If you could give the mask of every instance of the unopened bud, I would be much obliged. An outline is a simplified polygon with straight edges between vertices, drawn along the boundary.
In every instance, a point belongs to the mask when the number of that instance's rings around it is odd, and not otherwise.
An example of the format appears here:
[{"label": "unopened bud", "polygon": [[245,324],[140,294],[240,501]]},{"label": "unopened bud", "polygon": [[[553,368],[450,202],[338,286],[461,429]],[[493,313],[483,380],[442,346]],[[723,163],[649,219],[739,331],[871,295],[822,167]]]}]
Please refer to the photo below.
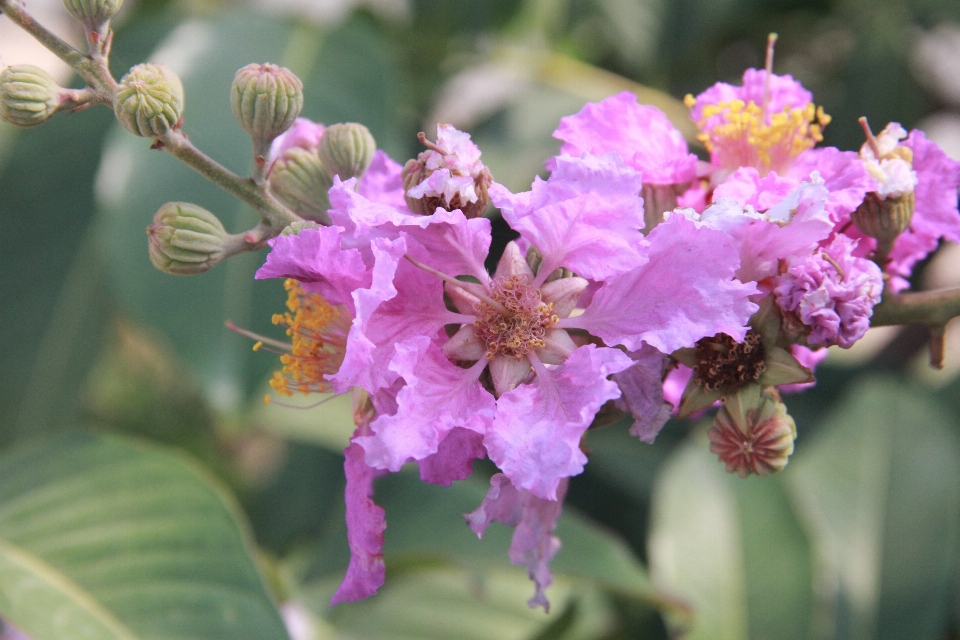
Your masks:
[{"label": "unopened bud", "polygon": [[267,63],[268,64],[250,64],[237,71],[231,89],[231,106],[233,113],[240,124],[250,135],[257,145],[268,146],[271,141],[292,126],[303,106],[303,85],[299,78],[286,68]]},{"label": "unopened bud", "polygon": [[355,177],[360,178],[369,166],[376,149],[376,142],[368,129],[364,125],[356,123],[345,123],[327,126],[319,145],[319,155],[330,175],[338,175],[342,181]]},{"label": "unopened bud", "polygon": [[717,454],[729,473],[737,473],[742,479],[751,474],[766,476],[783,469],[794,449],[796,430],[795,422],[787,413],[786,408],[773,389],[760,392],[759,386],[754,385],[727,397],[715,418],[714,425],[708,432],[711,452]]},{"label": "unopened bud", "polygon": [[115,115],[126,129],[136,135],[146,137],[156,137],[162,135],[178,124],[182,114],[184,105],[184,93],[180,79],[163,65],[146,63],[134,66],[121,80],[115,96]]},{"label": "unopened bud", "polygon": [[67,12],[89,29],[97,30],[99,26],[112,18],[119,10],[123,0],[62,0],[63,5]]},{"label": "unopened bud", "polygon": [[329,206],[328,190],[332,186],[333,180],[316,151],[299,147],[291,147],[283,152],[275,161],[270,171],[268,185],[271,193],[286,206],[302,217],[329,224],[327,213]]},{"label": "unopened bud", "polygon": [[153,224],[147,228],[150,258],[157,269],[175,275],[189,275],[201,273],[215,266],[225,257],[229,235],[215,215],[197,205],[181,202],[171,202],[162,206],[155,215]]},{"label": "unopened bud", "polygon": [[467,218],[480,217],[489,203],[488,189],[493,181],[492,175],[480,160],[480,150],[470,139],[469,135],[456,129],[450,125],[438,125],[438,134],[436,143],[429,142],[422,132],[418,137],[428,150],[420,154],[417,159],[408,161],[402,169],[402,178],[406,202],[411,211],[423,215],[432,215],[438,207],[451,211],[459,208]]},{"label": "unopened bud", "polygon": [[883,197],[877,192],[868,192],[863,201],[852,214],[852,219],[857,228],[866,235],[877,239],[879,243],[892,243],[910,224],[914,212],[915,202],[915,194],[913,190],[896,197]]},{"label": "unopened bud", "polygon": [[56,112],[60,102],[60,95],[63,90],[57,85],[50,75],[38,67],[31,65],[15,65],[5,68],[0,74],[0,118],[12,125],[25,128],[38,125],[46,121]]}]

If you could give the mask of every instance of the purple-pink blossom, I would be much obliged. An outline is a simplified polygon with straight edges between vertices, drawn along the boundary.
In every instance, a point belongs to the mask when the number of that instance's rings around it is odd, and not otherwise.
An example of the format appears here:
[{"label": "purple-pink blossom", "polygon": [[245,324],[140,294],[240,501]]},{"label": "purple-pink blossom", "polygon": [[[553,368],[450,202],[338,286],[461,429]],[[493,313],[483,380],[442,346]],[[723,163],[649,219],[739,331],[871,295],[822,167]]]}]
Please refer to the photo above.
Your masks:
[{"label": "purple-pink blossom", "polygon": [[786,263],[786,271],[776,279],[774,292],[777,304],[785,312],[793,314],[808,328],[807,343],[814,346],[838,345],[847,349],[862,337],[868,328],[874,305],[879,302],[883,287],[883,279],[879,268],[872,261],[852,255],[856,242],[845,235],[837,235],[833,241],[807,256],[789,258]]}]

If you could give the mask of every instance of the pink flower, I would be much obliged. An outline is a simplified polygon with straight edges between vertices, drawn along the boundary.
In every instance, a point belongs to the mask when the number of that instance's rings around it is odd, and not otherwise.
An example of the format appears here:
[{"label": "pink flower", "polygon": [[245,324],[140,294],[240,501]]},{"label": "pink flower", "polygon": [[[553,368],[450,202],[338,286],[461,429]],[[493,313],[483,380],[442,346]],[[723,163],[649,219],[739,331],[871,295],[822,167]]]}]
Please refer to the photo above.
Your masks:
[{"label": "pink flower", "polygon": [[883,280],[879,267],[870,260],[854,257],[852,252],[857,242],[843,235],[837,235],[831,243],[807,256],[790,258],[786,260],[787,271],[777,278],[774,291],[777,303],[785,312],[792,313],[808,328],[807,343],[816,346],[838,345],[847,349],[862,337],[868,328],[873,306],[879,302],[883,287]]},{"label": "pink flower", "polygon": [[821,110],[814,107],[811,94],[790,76],[779,76],[764,70],[746,69],[741,87],[719,82],[697,96],[687,96],[686,103],[691,109],[691,116],[701,130],[699,138],[711,153],[711,161],[727,175],[741,167],[753,167],[763,175],[770,171],[782,173],[790,166],[796,157],[822,140],[822,129],[830,120]]},{"label": "pink flower", "polygon": [[[697,157],[690,153],[686,141],[662,111],[654,107],[638,104],[636,95],[626,90],[597,103],[588,103],[577,114],[561,118],[559,126],[552,136],[563,141],[560,152],[565,155],[578,157],[585,153],[598,156],[611,152],[617,153],[625,163],[640,172],[644,183],[650,185],[670,185],[687,183],[695,179]],[[551,159],[549,168],[553,170],[557,160]]]},{"label": "pink flower", "polygon": [[321,123],[315,123],[305,118],[297,118],[291,128],[273,140],[270,150],[269,163],[271,163],[280,156],[288,149],[298,147],[311,151],[317,149],[325,131],[325,126]]}]

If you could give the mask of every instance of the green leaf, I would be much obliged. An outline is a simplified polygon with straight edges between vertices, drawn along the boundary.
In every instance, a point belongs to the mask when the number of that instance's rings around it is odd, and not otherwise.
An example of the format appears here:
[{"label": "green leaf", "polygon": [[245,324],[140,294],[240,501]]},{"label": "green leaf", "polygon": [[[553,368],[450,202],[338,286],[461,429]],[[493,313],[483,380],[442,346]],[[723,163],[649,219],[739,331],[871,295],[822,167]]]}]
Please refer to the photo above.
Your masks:
[{"label": "green leaf", "polygon": [[[209,478],[181,457],[113,437],[76,434],[53,440],[46,440],[13,450],[0,459],[0,585],[6,598],[0,600],[2,616],[36,640],[86,640],[90,638],[136,638],[144,640],[287,639],[285,628],[261,582],[253,559],[249,540],[237,522],[237,509]],[[49,615],[53,604],[78,624],[63,626]],[[98,629],[98,635],[84,635],[84,629]]]},{"label": "green leaf", "polygon": [[685,444],[667,464],[655,488],[649,551],[653,580],[666,591],[689,603],[691,616],[674,618],[675,627],[692,626],[684,638],[736,638],[798,640],[807,639],[811,607],[811,558],[807,539],[794,513],[779,477],[741,479],[726,473],[701,436]]},{"label": "green leaf", "polygon": [[[560,577],[551,589],[553,606],[549,614],[527,607],[527,600],[531,594],[530,581],[522,570],[498,569],[475,571],[452,567],[426,567],[406,571],[390,579],[377,595],[364,601],[338,606],[327,615],[331,624],[351,637],[385,640],[486,640],[535,640],[540,638],[562,640],[585,640],[603,637],[613,624],[612,612],[597,592]],[[330,587],[304,593],[306,601],[329,599]]]},{"label": "green leaf", "polygon": [[854,387],[845,402],[821,425],[815,440],[797,454],[785,473],[811,533],[817,558],[816,591],[821,624],[816,637],[828,638],[842,632],[844,638],[941,638],[949,610],[948,593],[956,566],[958,536],[960,532],[960,450],[953,420],[948,419],[922,389],[887,379],[871,379]]},{"label": "green leaf", "polygon": [[[197,373],[214,408],[237,411],[272,369],[278,368],[277,358],[265,353],[251,353],[251,342],[224,329],[226,319],[258,333],[282,337],[282,333],[270,323],[273,314],[283,310],[285,295],[280,281],[254,281],[254,273],[265,258],[264,251],[235,257],[205,274],[178,278],[157,271],[148,260],[145,230],[159,206],[169,201],[190,201],[215,213],[232,233],[251,228],[257,221],[256,213],[165,153],[149,150],[150,143],[115,126],[106,146],[98,178],[99,230],[111,282],[123,306],[141,323],[158,329],[174,346],[179,356]],[[167,64],[182,77],[185,93],[184,130],[198,147],[233,171],[245,176],[251,167],[251,142],[230,113],[228,96],[235,70],[251,62],[271,61],[291,65],[304,76],[306,102],[302,116],[328,122],[347,120],[367,123],[381,147],[396,153],[401,145],[398,128],[403,76],[382,37],[359,18],[326,35],[308,27],[293,28],[292,24],[267,16],[232,9],[219,17],[183,22],[151,58]]]}]

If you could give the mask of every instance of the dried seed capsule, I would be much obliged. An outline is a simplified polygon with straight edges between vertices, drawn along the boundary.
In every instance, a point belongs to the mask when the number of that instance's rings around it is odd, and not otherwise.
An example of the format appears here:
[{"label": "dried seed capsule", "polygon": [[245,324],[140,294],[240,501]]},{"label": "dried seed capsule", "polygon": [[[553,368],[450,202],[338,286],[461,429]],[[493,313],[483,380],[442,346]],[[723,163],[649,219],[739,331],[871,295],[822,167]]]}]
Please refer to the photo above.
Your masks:
[{"label": "dried seed capsule", "polygon": [[115,115],[126,129],[138,136],[155,137],[163,135],[178,123],[182,115],[184,104],[184,96],[182,84],[177,76],[161,64],[144,63],[134,66],[121,80],[115,96]]},{"label": "dried seed capsule", "polygon": [[60,97],[63,89],[57,85],[51,76],[38,67],[31,65],[16,65],[5,68],[0,74],[0,116],[5,121],[15,126],[26,128],[36,126],[48,120],[56,111],[61,101]]},{"label": "dried seed capsule", "polygon": [[229,235],[215,215],[199,206],[182,202],[171,202],[162,206],[155,215],[154,222],[147,229],[150,259],[157,269],[173,275],[190,275],[204,272],[217,264],[225,257]]},{"label": "dried seed capsule", "polygon": [[251,136],[257,145],[266,148],[273,139],[291,127],[299,114],[303,105],[303,85],[299,78],[286,68],[267,63],[268,64],[250,64],[237,71],[231,89],[231,106],[233,113],[241,125]]}]

